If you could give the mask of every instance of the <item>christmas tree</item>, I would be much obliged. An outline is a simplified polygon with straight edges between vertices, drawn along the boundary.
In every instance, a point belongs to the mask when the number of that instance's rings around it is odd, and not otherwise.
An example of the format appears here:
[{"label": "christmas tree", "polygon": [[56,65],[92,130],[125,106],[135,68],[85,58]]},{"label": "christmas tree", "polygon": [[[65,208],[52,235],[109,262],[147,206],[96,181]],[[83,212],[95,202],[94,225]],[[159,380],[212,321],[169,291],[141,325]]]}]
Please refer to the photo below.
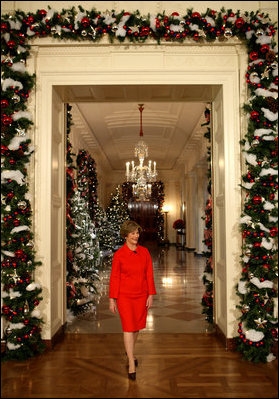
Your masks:
[{"label": "christmas tree", "polygon": [[100,256],[104,257],[108,255],[108,254],[112,252],[115,245],[114,238],[111,226],[107,219],[106,213],[99,203],[99,199],[96,197],[96,202],[93,206],[94,220],[96,228],[97,236],[99,243],[100,251]]},{"label": "christmas tree", "polygon": [[88,204],[86,203],[79,190],[76,190],[75,194],[72,200],[72,211],[73,217],[72,219],[75,226],[75,231],[72,235],[74,243],[70,253],[71,263],[71,270],[68,270],[67,280],[68,294],[68,304],[73,313],[76,314],[82,313],[90,309],[94,301],[94,294],[97,294],[95,283],[98,279],[98,269],[100,262],[100,255],[98,239],[97,239],[95,227],[91,220],[88,209]]},{"label": "christmas tree", "polygon": [[125,203],[123,199],[121,193],[120,186],[117,186],[115,193],[111,195],[110,205],[108,207],[106,211],[107,216],[107,220],[110,226],[112,238],[114,243],[115,247],[116,248],[124,244],[124,239],[120,235],[120,228],[122,224],[125,220],[129,220],[129,215],[126,202]]},{"label": "christmas tree", "polygon": [[80,176],[80,187],[82,194],[82,196],[86,197],[86,201],[88,202],[88,207],[90,216],[93,222],[95,219],[95,213],[97,201],[97,192],[98,182],[96,168],[96,164],[94,160],[88,152],[84,150],[80,150],[77,156],[78,176]]}]

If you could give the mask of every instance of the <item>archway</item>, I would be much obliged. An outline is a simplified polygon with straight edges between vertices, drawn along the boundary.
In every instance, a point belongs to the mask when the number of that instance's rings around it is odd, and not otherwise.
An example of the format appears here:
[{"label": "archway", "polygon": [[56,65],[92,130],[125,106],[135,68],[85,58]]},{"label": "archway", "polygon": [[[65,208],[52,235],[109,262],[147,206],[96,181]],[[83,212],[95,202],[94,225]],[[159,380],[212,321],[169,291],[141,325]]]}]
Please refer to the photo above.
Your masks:
[{"label": "archway", "polygon": [[[215,263],[215,321],[227,339],[235,334],[235,316],[232,312],[236,299],[234,292],[234,286],[238,272],[240,249],[240,240],[237,223],[240,212],[241,195],[239,186],[240,178],[240,155],[239,141],[240,137],[239,116],[239,104],[243,102],[239,90],[239,75],[244,76],[246,53],[244,48],[239,45],[193,46],[187,47],[187,56],[184,47],[162,45],[154,54],[152,45],[148,45],[143,49],[139,46],[133,46],[127,56],[124,46],[96,46],[93,55],[90,46],[60,45],[45,42],[43,46],[36,46],[33,54],[34,68],[36,61],[37,84],[36,98],[37,122],[35,136],[35,144],[38,148],[35,163],[35,189],[37,194],[35,204],[36,232],[38,239],[38,255],[47,267],[37,273],[45,289],[42,307],[44,317],[47,321],[42,338],[51,339],[64,324],[66,308],[63,288],[65,283],[64,256],[62,238],[65,234],[64,223],[65,218],[63,190],[64,168],[64,102],[75,101],[68,94],[67,88],[73,84],[78,85],[123,85],[138,84],[139,78],[142,84],[180,85],[181,87],[195,84],[208,89],[201,92],[200,97],[205,101],[213,101],[213,141],[215,145],[213,152],[215,195],[215,230],[215,245],[217,249]],[[202,57],[206,57],[208,66],[206,73],[201,62]],[[85,63],[76,62],[84,57]],[[181,60],[177,69],[177,59]],[[99,60],[103,59],[102,68]]]}]

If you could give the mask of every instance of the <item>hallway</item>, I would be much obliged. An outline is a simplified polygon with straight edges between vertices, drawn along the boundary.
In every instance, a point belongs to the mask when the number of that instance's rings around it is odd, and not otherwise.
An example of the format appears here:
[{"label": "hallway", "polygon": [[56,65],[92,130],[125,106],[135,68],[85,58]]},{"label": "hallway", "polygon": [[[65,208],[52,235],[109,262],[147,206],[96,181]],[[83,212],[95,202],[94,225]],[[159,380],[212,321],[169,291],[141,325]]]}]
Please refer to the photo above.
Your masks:
[{"label": "hallway", "polygon": [[154,264],[154,274],[157,294],[149,314],[146,329],[140,333],[136,349],[136,353],[139,363],[136,382],[127,379],[126,360],[119,316],[111,315],[108,309],[108,288],[110,269],[108,265],[100,274],[100,296],[94,317],[82,316],[69,324],[64,339],[50,351],[25,361],[9,361],[2,364],[1,382],[2,386],[2,398],[150,398],[277,398],[277,376],[278,360],[265,364],[255,364],[244,361],[239,353],[226,351],[222,343],[208,327],[201,312],[200,302],[203,291],[202,276],[205,258],[195,256],[193,252],[179,251],[172,246],[168,249],[154,247],[146,245],[150,250]]}]

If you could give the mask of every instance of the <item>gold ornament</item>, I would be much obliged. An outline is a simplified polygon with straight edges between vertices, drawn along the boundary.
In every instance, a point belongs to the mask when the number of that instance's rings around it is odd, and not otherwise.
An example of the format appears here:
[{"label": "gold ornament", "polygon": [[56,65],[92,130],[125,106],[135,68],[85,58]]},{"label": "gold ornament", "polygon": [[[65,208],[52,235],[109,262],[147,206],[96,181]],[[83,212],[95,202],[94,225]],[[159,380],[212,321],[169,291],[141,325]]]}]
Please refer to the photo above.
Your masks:
[{"label": "gold ornament", "polygon": [[204,30],[202,29],[198,29],[197,31],[200,37],[206,37],[206,34]]},{"label": "gold ornament", "polygon": [[26,303],[24,305],[23,312],[25,315],[29,313],[29,305],[27,300]]},{"label": "gold ornament", "polygon": [[16,94],[15,93],[12,97],[12,99],[14,102],[15,103],[21,102],[20,101],[20,97]]},{"label": "gold ornament", "polygon": [[242,307],[241,311],[243,312],[241,313],[246,313],[250,310],[250,306],[249,305],[245,305],[245,303]]},{"label": "gold ornament", "polygon": [[10,325],[8,325],[5,330],[5,335],[7,338],[10,334],[11,336],[12,330],[12,328],[11,330]]},{"label": "gold ornament", "polygon": [[132,31],[132,33],[138,32],[137,33],[139,32],[139,28],[135,26],[132,26],[128,28]]},{"label": "gold ornament", "polygon": [[17,133],[17,136],[25,136],[26,135],[25,130],[17,128],[15,129]]},{"label": "gold ornament", "polygon": [[269,78],[269,74],[270,68],[271,67],[267,66],[264,71],[261,75],[261,78]]},{"label": "gold ornament", "polygon": [[224,35],[227,39],[228,38],[232,37],[233,34],[231,28],[227,27],[226,29],[225,27]]},{"label": "gold ornament", "polygon": [[253,321],[256,323],[258,328],[264,328],[266,323],[267,323],[267,320],[263,320],[260,318],[256,319]]},{"label": "gold ornament", "polygon": [[260,29],[257,30],[255,34],[258,38],[259,37],[263,35],[264,34],[264,30],[260,28]]},{"label": "gold ornament", "polygon": [[23,209],[22,210],[26,209],[27,205],[27,202],[25,201],[19,201],[17,205],[19,209]]}]

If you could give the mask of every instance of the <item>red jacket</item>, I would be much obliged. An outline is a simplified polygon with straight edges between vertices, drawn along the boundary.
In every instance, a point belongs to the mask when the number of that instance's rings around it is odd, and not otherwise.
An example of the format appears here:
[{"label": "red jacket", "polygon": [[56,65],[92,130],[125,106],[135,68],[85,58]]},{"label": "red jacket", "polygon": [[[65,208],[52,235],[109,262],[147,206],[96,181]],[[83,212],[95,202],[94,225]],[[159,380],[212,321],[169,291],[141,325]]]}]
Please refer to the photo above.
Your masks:
[{"label": "red jacket", "polygon": [[156,291],[154,282],[152,260],[149,251],[144,247],[138,245],[135,251],[130,250],[125,243],[120,249],[116,251],[113,258],[110,278],[109,293],[109,298],[118,298],[119,295],[134,296],[132,297],[147,295],[155,295]]}]

